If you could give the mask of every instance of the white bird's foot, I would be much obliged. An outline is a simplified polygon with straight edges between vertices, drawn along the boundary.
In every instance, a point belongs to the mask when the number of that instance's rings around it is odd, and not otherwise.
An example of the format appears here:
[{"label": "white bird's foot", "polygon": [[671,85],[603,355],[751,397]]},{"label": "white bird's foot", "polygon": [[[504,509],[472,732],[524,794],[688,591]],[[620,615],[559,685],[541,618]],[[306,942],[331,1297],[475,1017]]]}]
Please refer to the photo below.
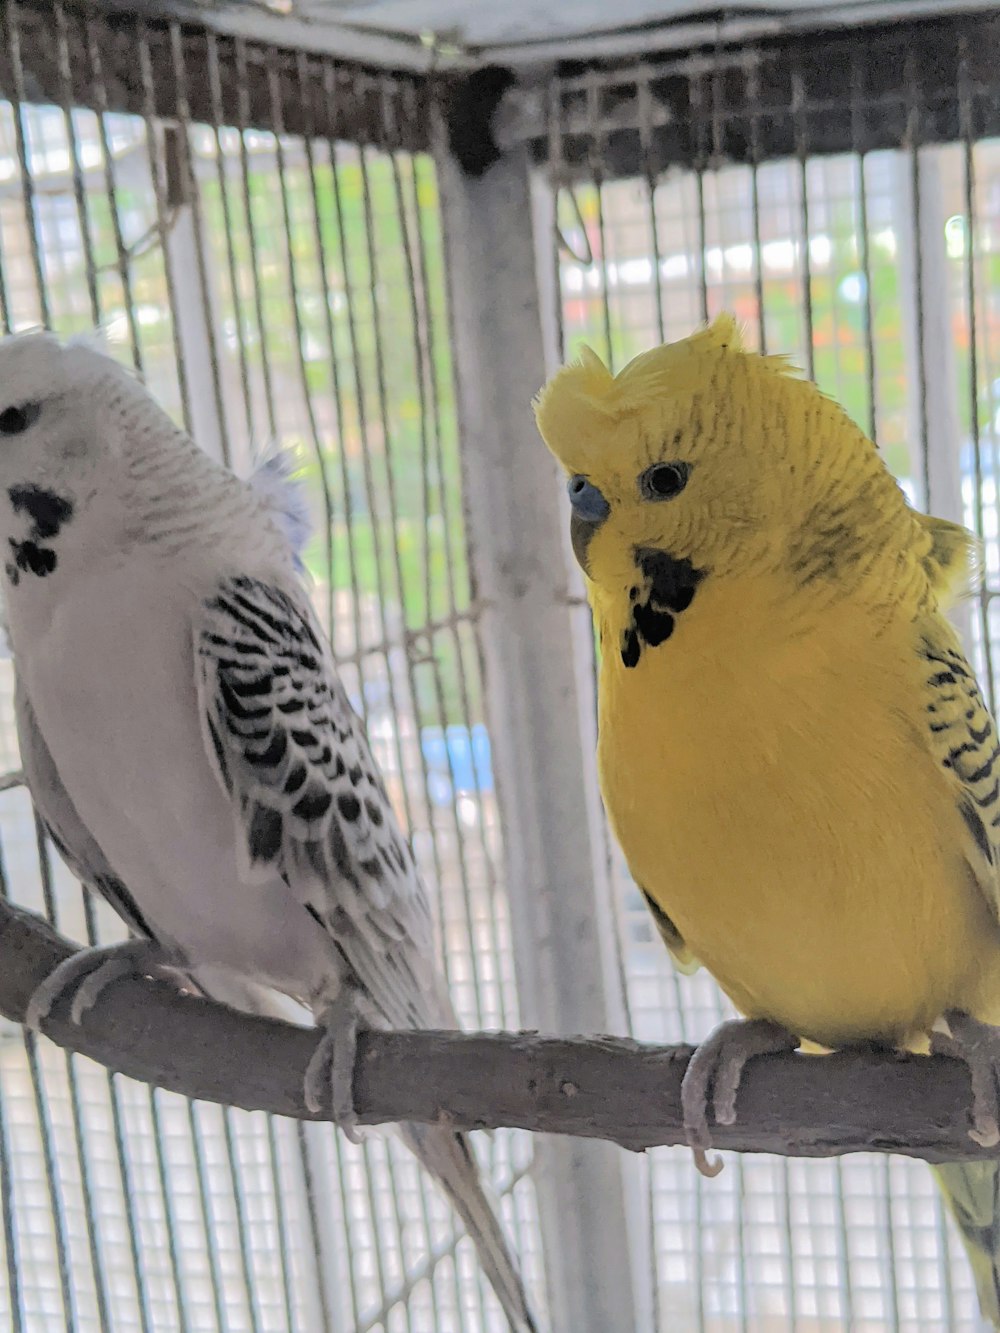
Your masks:
[{"label": "white bird's foot", "polygon": [[359,1023],[356,1006],[350,993],[344,991],[317,1014],[317,1025],[323,1031],[307,1067],[304,1083],[304,1098],[307,1109],[314,1114],[321,1111],[329,1095],[331,1099],[333,1119],[353,1143],[361,1142],[356,1129],[357,1119],[353,1096],[353,1083]]},{"label": "white bird's foot", "polygon": [[962,1011],[950,1010],[944,1016],[950,1033],[935,1031],[931,1034],[930,1053],[948,1056],[965,1064],[970,1074],[973,1096],[971,1139],[985,1147],[993,1147],[1000,1143],[1000,1125],[997,1120],[1000,1109],[1000,1028],[978,1021]]},{"label": "white bird's foot", "polygon": [[70,1010],[70,1020],[77,1025],[81,1023],[84,1015],[96,1002],[103,990],[113,982],[125,976],[143,976],[155,971],[165,964],[163,951],[150,940],[136,939],[113,945],[80,949],[56,967],[33,992],[26,1011],[24,1025],[36,1033],[56,1002],[67,990],[77,986]]},{"label": "white bird's foot", "polygon": [[714,1118],[718,1124],[731,1125],[736,1121],[736,1097],[743,1070],[747,1061],[758,1056],[797,1049],[800,1040],[774,1022],[756,1020],[732,1020],[722,1023],[692,1054],[682,1082],[681,1096],[684,1125],[687,1141],[693,1152],[697,1168],[705,1176],[714,1177],[723,1169],[722,1159],[711,1160],[706,1153],[712,1144],[708,1121],[708,1108],[710,1093]]}]

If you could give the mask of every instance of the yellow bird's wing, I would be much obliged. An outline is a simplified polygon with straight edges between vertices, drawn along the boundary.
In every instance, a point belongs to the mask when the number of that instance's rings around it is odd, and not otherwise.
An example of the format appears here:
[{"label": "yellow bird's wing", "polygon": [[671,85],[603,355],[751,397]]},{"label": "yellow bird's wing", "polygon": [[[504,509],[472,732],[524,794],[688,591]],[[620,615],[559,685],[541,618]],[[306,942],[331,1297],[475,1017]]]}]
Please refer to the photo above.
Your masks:
[{"label": "yellow bird's wing", "polygon": [[979,580],[983,561],[982,544],[974,534],[961,525],[929,515],[919,513],[915,515],[920,526],[931,539],[931,547],[921,562],[941,607],[946,609],[968,594]]},{"label": "yellow bird's wing", "polygon": [[701,964],[688,948],[682,936],[670,918],[646,890],[638,885],[659,932],[671,956],[674,965],[683,973],[690,974],[698,970]]},{"label": "yellow bird's wing", "polygon": [[968,862],[994,914],[1000,919],[1000,750],[996,728],[972,671],[949,624],[936,616],[924,624],[920,651],[924,677],[925,723],[929,745],[953,784],[956,800],[968,832],[964,851]]}]

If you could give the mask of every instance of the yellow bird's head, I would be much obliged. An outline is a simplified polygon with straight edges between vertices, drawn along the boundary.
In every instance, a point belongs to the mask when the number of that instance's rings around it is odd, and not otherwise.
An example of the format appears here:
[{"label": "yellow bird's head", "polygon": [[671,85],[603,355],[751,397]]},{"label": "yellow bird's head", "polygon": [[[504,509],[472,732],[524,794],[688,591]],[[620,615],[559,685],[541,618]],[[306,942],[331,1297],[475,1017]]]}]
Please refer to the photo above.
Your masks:
[{"label": "yellow bird's head", "polygon": [[568,475],[573,549],[597,597],[641,599],[643,587],[653,586],[643,636],[671,633],[670,612],[686,609],[703,577],[762,569],[786,573],[792,585],[839,578],[865,564],[873,549],[904,538],[898,524],[911,528],[914,515],[871,443],[839,405],[797,374],[785,359],[745,351],[734,318],[725,314],[694,335],[640,355],[614,376],[589,348],[552,378],[535,401],[536,418],[543,438]]}]

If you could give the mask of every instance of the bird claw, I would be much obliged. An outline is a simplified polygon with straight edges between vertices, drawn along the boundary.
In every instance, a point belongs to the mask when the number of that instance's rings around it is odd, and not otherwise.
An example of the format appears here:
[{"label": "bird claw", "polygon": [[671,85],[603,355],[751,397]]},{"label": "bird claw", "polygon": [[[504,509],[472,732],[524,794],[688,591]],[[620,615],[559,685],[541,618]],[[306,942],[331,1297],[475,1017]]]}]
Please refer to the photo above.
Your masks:
[{"label": "bird claw", "polygon": [[685,1135],[699,1173],[713,1178],[724,1168],[721,1158],[709,1158],[707,1150],[713,1145],[708,1120],[708,1108],[710,1094],[714,1120],[720,1125],[730,1125],[736,1122],[736,1097],[746,1061],[758,1056],[796,1049],[800,1042],[786,1030],[768,1020],[732,1020],[722,1023],[692,1054],[682,1082],[681,1097]]},{"label": "bird claw", "polygon": [[307,1068],[304,1081],[304,1098],[307,1109],[314,1114],[320,1113],[329,1096],[334,1120],[352,1143],[360,1143],[360,1136],[356,1128],[357,1118],[353,1097],[353,1081],[359,1024],[356,1008],[349,996],[342,995],[323,1009],[317,1017],[317,1023],[323,1030]]},{"label": "bird claw", "polygon": [[943,1015],[950,1032],[934,1031],[931,1035],[931,1055],[944,1055],[962,1062],[969,1070],[973,1096],[971,1138],[983,1147],[991,1148],[1000,1143],[1000,1124],[997,1119],[1000,1108],[1000,1028],[980,1022],[962,1011],[952,1010]]},{"label": "bird claw", "polygon": [[111,984],[122,977],[144,975],[164,963],[161,952],[149,940],[130,940],[119,944],[80,949],[55,967],[32,993],[26,1009],[24,1025],[29,1031],[40,1032],[42,1022],[48,1017],[57,1001],[73,986],[78,986],[70,1007],[70,1021],[79,1027],[86,1012],[94,1006],[102,992]]}]

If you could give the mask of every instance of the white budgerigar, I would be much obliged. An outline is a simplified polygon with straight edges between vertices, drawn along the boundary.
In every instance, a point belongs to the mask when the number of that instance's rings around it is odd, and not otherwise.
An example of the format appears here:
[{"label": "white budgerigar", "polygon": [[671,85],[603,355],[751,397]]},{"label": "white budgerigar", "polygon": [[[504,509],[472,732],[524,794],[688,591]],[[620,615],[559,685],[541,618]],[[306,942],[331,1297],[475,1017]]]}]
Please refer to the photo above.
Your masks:
[{"label": "white budgerigar", "polygon": [[[335,1114],[349,1124],[355,1027],[429,1028],[457,1025],[437,964],[425,889],[300,581],[290,531],[302,521],[294,505],[282,505],[281,465],[272,465],[251,484],[211,460],[174,424],[127,371],[91,347],[34,334],[0,340],[0,516],[8,629],[17,675],[16,707],[23,766],[37,808],[68,863],[87,885],[104,895],[132,930],[129,944],[75,954],[35,994],[28,1020],[38,1025],[60,992],[75,986],[73,1013],[78,1018],[113,976],[163,967],[231,979],[234,987],[268,988],[307,1006],[327,1032],[307,1075],[306,1098],[314,1108],[332,1085]],[[403,1139],[444,1188],[475,1242],[484,1268],[514,1329],[533,1329],[522,1282],[465,1138],[444,1126],[404,1125]]]}]

